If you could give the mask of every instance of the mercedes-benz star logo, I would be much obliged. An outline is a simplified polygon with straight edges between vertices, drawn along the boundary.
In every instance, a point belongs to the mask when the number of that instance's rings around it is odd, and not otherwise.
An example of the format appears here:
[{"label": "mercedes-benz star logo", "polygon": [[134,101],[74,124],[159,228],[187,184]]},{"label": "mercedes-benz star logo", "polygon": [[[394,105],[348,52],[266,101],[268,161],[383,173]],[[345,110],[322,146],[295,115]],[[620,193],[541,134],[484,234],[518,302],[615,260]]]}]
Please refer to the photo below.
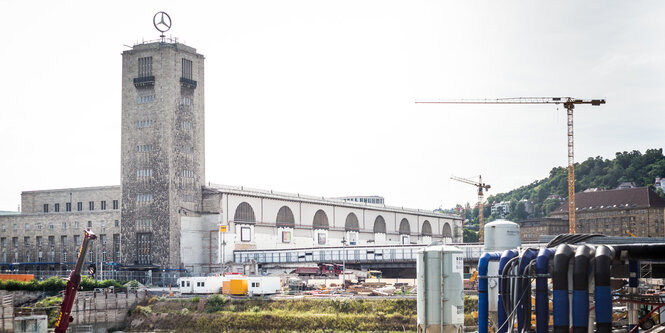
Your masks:
[{"label": "mercedes-benz star logo", "polygon": [[169,30],[172,24],[170,16],[166,13],[162,11],[160,11],[155,14],[153,18],[153,23],[156,29],[162,33],[163,33]]}]

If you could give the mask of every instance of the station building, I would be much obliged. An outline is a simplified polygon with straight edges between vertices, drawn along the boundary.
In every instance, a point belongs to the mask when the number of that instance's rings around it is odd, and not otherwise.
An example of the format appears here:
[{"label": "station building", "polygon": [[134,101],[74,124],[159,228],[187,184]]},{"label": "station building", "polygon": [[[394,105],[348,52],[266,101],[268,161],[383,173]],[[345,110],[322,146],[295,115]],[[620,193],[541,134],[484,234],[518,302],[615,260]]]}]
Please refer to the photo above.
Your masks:
[{"label": "station building", "polygon": [[[233,259],[233,251],[251,249],[399,244],[430,244],[433,240],[462,243],[462,219],[457,216],[425,210],[385,206],[383,197],[329,198],[208,184],[205,180],[204,103],[204,57],[193,48],[171,39],[138,44],[122,53],[121,176],[120,186],[77,188],[22,192],[20,213],[0,216],[1,266],[36,267],[59,271],[74,263],[83,228],[90,228],[101,237],[90,249],[89,260],[111,263],[133,270],[187,270],[193,273],[208,272]],[[225,226],[227,231],[220,233],[220,226]]]}]

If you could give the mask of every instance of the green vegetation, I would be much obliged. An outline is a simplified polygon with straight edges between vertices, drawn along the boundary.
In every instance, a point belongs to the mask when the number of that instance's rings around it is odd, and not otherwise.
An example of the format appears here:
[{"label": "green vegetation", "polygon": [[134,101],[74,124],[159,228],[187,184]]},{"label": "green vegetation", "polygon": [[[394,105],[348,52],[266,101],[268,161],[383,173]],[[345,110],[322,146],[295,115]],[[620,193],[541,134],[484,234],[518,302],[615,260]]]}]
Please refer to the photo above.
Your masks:
[{"label": "green vegetation", "polygon": [[205,305],[205,311],[209,313],[213,313],[215,312],[222,311],[225,305],[228,303],[229,299],[228,297],[217,294],[215,294],[208,299]]},{"label": "green vegetation", "polygon": [[257,331],[262,332],[280,331],[285,332],[302,331],[306,332],[329,331],[333,328],[337,331],[367,331],[414,331],[416,322],[416,300],[412,298],[408,299],[381,299],[377,300],[355,299],[296,299],[282,300],[260,299],[233,299],[220,295],[214,295],[205,300],[205,307],[197,309],[198,305],[190,300],[179,299],[162,301],[152,300],[146,305],[131,312],[131,319],[138,319],[131,324],[135,330],[154,330],[167,329],[183,332]]},{"label": "green vegetation", "polygon": [[[575,164],[575,184],[576,192],[580,192],[590,188],[613,189],[623,182],[635,182],[637,186],[648,186],[653,189],[655,177],[665,177],[665,157],[662,149],[649,149],[643,154],[635,149],[631,152],[617,152],[614,159],[605,159],[601,157],[589,158],[583,162]],[[562,204],[560,200],[546,198],[551,195],[557,195],[565,199],[568,195],[568,172],[566,167],[556,167],[551,170],[548,177],[518,188],[506,193],[501,193],[489,196],[484,211],[486,223],[499,217],[490,214],[491,210],[490,204],[505,201],[510,202],[511,213],[505,217],[513,221],[519,221],[529,218],[537,218],[546,216]],[[466,209],[466,218],[470,219],[470,225],[478,225],[478,209]],[[524,203],[519,202],[523,199],[528,199],[534,206],[534,213],[527,213]],[[659,188],[657,194],[665,198],[665,193]]]},{"label": "green vegetation", "polygon": [[52,296],[54,297],[48,297],[41,300],[35,304],[35,308],[40,309],[44,309],[48,317],[48,327],[54,327],[58,317],[61,303],[62,303],[62,297]]},{"label": "green vegetation", "polygon": [[[67,281],[64,280],[57,277],[51,277],[41,281],[35,279],[25,282],[13,280],[0,281],[0,289],[12,291],[14,290],[35,291],[57,292],[65,289]],[[114,280],[106,280],[100,281],[94,280],[86,276],[83,276],[80,285],[83,290],[88,291],[97,288],[107,288],[111,286],[118,288],[123,286],[123,284]]]}]

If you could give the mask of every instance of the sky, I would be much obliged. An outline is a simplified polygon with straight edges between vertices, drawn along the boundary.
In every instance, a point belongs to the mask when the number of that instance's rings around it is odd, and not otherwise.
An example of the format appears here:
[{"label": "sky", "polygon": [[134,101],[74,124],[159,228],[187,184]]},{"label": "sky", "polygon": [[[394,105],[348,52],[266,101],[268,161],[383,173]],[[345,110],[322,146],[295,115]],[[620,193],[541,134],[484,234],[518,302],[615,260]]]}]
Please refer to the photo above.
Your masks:
[{"label": "sky", "polygon": [[4,32],[0,55],[1,72],[0,91],[0,210],[17,210],[21,191],[120,184],[121,52],[140,42],[159,38],[151,19],[157,11],[166,11],[174,21],[168,34],[205,55],[206,182],[330,197],[352,195],[383,195],[388,205],[430,209],[477,201],[474,187],[450,180],[450,176],[473,177],[480,175],[492,186],[489,195],[504,192],[545,177],[553,167],[567,164],[565,109],[552,105],[505,106],[485,105],[415,105],[414,100],[435,99],[565,96],[607,99],[607,104],[599,107],[579,106],[575,112],[575,160],[598,156],[611,159],[616,152],[664,147],[662,96],[665,92],[665,2],[659,1],[344,1],[86,1],[0,1],[0,31]]}]

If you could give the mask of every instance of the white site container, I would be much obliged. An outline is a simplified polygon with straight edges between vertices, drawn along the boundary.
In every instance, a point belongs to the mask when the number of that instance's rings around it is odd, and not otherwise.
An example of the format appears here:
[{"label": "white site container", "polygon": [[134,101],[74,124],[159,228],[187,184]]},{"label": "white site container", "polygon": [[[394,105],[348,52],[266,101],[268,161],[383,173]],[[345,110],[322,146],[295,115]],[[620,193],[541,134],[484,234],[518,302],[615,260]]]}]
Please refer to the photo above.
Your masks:
[{"label": "white site container", "polygon": [[[497,220],[484,225],[484,252],[502,252],[506,250],[515,249],[521,246],[520,229],[519,224],[505,220]],[[488,278],[488,293],[489,311],[493,319],[497,310],[498,296],[498,279],[494,278]],[[490,261],[488,264],[488,276],[498,276],[499,261]]]},{"label": "white site container", "polygon": [[224,277],[220,276],[210,276],[206,277],[183,277],[178,279],[177,281],[179,288],[180,293],[185,294],[216,294],[221,293],[224,279]]},{"label": "white site container", "polygon": [[456,247],[445,245],[432,245],[418,251],[417,262],[417,331],[427,333],[463,333],[464,311],[463,288],[463,251]]},{"label": "white site container", "polygon": [[264,295],[275,294],[280,293],[282,288],[281,281],[281,277],[264,276],[259,277],[248,277],[248,291],[249,295]]}]

